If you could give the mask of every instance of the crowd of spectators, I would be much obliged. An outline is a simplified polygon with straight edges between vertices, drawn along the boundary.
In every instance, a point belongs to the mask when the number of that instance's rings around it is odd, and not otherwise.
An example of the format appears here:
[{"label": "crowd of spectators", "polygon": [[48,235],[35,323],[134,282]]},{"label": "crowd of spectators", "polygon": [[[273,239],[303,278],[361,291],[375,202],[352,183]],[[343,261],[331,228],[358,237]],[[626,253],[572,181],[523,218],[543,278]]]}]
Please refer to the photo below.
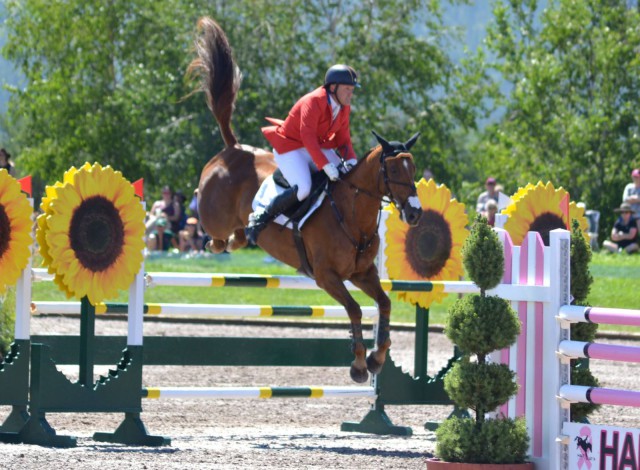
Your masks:
[{"label": "crowd of spectators", "polygon": [[203,253],[206,242],[206,237],[200,225],[197,210],[197,199],[194,195],[189,205],[185,206],[186,198],[183,192],[179,190],[174,192],[169,186],[163,186],[162,191],[162,197],[153,203],[145,221],[146,231],[146,244],[148,252],[171,252],[198,254]]}]

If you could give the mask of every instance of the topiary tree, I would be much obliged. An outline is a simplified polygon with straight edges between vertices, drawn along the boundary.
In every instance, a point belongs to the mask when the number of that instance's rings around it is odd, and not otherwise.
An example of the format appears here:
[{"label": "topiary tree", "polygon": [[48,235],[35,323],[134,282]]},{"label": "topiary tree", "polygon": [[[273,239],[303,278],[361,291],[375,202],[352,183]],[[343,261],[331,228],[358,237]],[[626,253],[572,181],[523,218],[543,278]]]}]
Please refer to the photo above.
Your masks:
[{"label": "topiary tree", "polygon": [[[570,270],[571,275],[570,284],[570,291],[573,299],[572,304],[588,306],[587,299],[593,280],[589,267],[592,256],[591,248],[584,236],[577,220],[572,220]],[[594,387],[600,387],[598,379],[594,377],[589,368],[589,363],[588,359],[571,360],[571,384]],[[571,339],[576,341],[593,342],[599,325],[592,323],[576,323],[571,326]],[[590,414],[600,407],[600,405],[588,403],[572,403],[571,408],[571,420],[577,422],[585,422]]]},{"label": "topiary tree", "polygon": [[445,334],[460,350],[462,357],[444,379],[445,390],[458,407],[475,410],[475,418],[451,417],[441,424],[436,432],[437,440],[436,454],[443,460],[452,462],[517,464],[525,462],[529,439],[524,419],[513,420],[509,418],[485,419],[485,415],[505,402],[518,391],[515,375],[506,364],[487,363],[486,358],[490,352],[510,346],[516,339],[520,331],[520,322],[508,301],[495,296],[487,296],[486,291],[498,285],[502,279],[504,268],[504,257],[501,244],[496,234],[487,223],[485,218],[478,216],[464,245],[462,252],[464,265],[470,278],[480,289],[480,294],[467,296],[457,300],[451,307],[445,326]]}]

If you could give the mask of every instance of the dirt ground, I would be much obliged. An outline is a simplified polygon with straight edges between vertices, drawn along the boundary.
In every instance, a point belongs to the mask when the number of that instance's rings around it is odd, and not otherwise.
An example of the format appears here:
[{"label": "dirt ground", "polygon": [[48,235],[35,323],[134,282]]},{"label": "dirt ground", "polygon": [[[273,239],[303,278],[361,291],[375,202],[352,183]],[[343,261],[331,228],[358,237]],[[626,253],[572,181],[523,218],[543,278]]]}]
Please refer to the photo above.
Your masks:
[{"label": "dirt ground", "polygon": [[[369,401],[363,398],[339,399],[318,399],[223,400],[171,399],[143,401],[142,418],[150,434],[171,437],[171,446],[156,448],[130,447],[92,441],[94,431],[112,432],[122,420],[122,414],[48,414],[47,419],[59,435],[78,436],[78,446],[70,449],[57,449],[28,445],[0,444],[0,469],[50,469],[63,467],[77,469],[241,469],[248,468],[281,469],[287,468],[350,469],[374,468],[397,469],[425,468],[424,458],[432,456],[435,448],[435,434],[424,429],[424,422],[445,419],[452,409],[441,406],[389,406],[385,409],[394,424],[413,427],[413,437],[393,437],[341,432],[340,425],[343,421],[360,421],[368,411]],[[149,366],[144,369],[144,386],[253,386],[352,385],[346,368],[226,367],[189,367]],[[145,322],[145,335],[300,337],[347,337],[346,329],[333,329],[155,322]],[[594,373],[606,387],[638,389],[639,365],[592,361]],[[61,317],[33,317],[32,334],[78,334],[80,320]],[[640,413],[630,408],[604,407],[591,418],[593,423],[640,427]],[[413,332],[395,331],[393,335],[392,358],[410,372],[413,367]],[[452,351],[452,346],[442,334],[432,333],[429,339],[429,374],[433,374],[445,364]],[[96,334],[126,334],[126,321],[97,320]],[[74,380],[77,374],[77,367],[66,366],[61,370]],[[0,420],[8,413],[9,407],[0,407]],[[100,367],[96,367],[96,374],[105,373]],[[634,344],[627,340],[615,343]]]}]

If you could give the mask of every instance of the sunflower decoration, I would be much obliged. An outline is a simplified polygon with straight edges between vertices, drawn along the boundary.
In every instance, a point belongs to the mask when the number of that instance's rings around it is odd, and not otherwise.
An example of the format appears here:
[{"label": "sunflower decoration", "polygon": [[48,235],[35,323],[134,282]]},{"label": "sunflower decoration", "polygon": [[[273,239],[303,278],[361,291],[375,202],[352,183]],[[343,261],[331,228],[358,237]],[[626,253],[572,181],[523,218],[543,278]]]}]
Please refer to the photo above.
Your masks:
[{"label": "sunflower decoration", "polygon": [[[463,273],[461,250],[464,241],[469,233],[466,227],[468,221],[464,205],[451,197],[451,191],[444,185],[438,185],[431,179],[427,182],[423,177],[417,185],[417,193],[422,206],[423,213],[417,226],[411,227],[401,221],[399,211],[392,205],[386,209],[391,212],[387,220],[386,250],[386,266],[391,279],[440,281],[438,280],[458,280]],[[406,292],[398,293],[398,298],[427,308],[435,301],[441,302],[446,295],[443,284],[434,284],[432,292]]]},{"label": "sunflower decoration", "polygon": [[105,299],[116,297],[119,290],[128,288],[142,264],[144,243],[144,211],[135,195],[132,185],[121,174],[108,166],[104,167],[97,163],[91,165],[87,163],[79,169],[72,168],[64,174],[63,181],[47,187],[41,206],[43,214],[38,217],[37,239],[39,243],[44,265],[54,275],[54,281],[68,297],[74,296],[78,298],[87,297],[94,306]]},{"label": "sunflower decoration", "polygon": [[[54,275],[54,282],[65,295],[69,298],[73,297],[73,292],[69,291],[68,287],[62,282],[62,276],[58,274],[52,269],[51,264],[53,260],[49,253],[49,248],[46,241],[47,227],[47,216],[52,215],[51,206],[51,201],[56,198],[56,190],[67,184],[72,184],[74,175],[79,171],[74,166],[64,173],[62,182],[58,181],[52,186],[46,186],[45,191],[45,196],[42,198],[40,206],[42,213],[36,220],[37,225],[36,236],[36,240],[39,246],[39,251],[43,259],[42,265],[48,267],[48,273]],[[87,163],[82,167],[89,170],[90,164]]]},{"label": "sunflower decoration", "polygon": [[28,263],[31,253],[30,247],[33,241],[31,235],[32,224],[31,219],[32,209],[26,197],[21,191],[20,185],[16,179],[9,175],[5,169],[0,169],[0,295],[5,293],[7,286],[13,285],[18,279]]},{"label": "sunflower decoration", "polygon": [[[546,185],[539,181],[537,185],[529,184],[523,188],[520,188],[512,198],[512,203],[501,212],[509,216],[503,228],[509,233],[514,244],[521,245],[528,231],[539,232],[545,245],[549,247],[549,232],[555,229],[566,228],[566,218],[561,208],[561,202],[568,194],[566,190],[561,187],[556,189],[550,181]],[[577,219],[584,235],[587,236],[588,228],[587,220],[584,215],[584,208],[580,207],[574,202],[569,203],[569,214],[570,220]]]}]

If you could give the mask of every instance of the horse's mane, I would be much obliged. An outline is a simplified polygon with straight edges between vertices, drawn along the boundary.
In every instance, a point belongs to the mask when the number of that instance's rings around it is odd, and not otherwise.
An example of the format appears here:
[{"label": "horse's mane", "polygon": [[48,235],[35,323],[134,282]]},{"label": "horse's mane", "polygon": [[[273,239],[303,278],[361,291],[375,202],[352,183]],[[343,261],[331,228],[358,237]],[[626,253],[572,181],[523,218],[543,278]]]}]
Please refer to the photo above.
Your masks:
[{"label": "horse's mane", "polygon": [[358,159],[357,163],[353,169],[357,168],[358,167],[364,163],[370,156],[374,155],[375,157],[379,157],[382,151],[382,149],[381,145],[377,145],[369,150],[365,153],[363,154],[362,158]]}]

